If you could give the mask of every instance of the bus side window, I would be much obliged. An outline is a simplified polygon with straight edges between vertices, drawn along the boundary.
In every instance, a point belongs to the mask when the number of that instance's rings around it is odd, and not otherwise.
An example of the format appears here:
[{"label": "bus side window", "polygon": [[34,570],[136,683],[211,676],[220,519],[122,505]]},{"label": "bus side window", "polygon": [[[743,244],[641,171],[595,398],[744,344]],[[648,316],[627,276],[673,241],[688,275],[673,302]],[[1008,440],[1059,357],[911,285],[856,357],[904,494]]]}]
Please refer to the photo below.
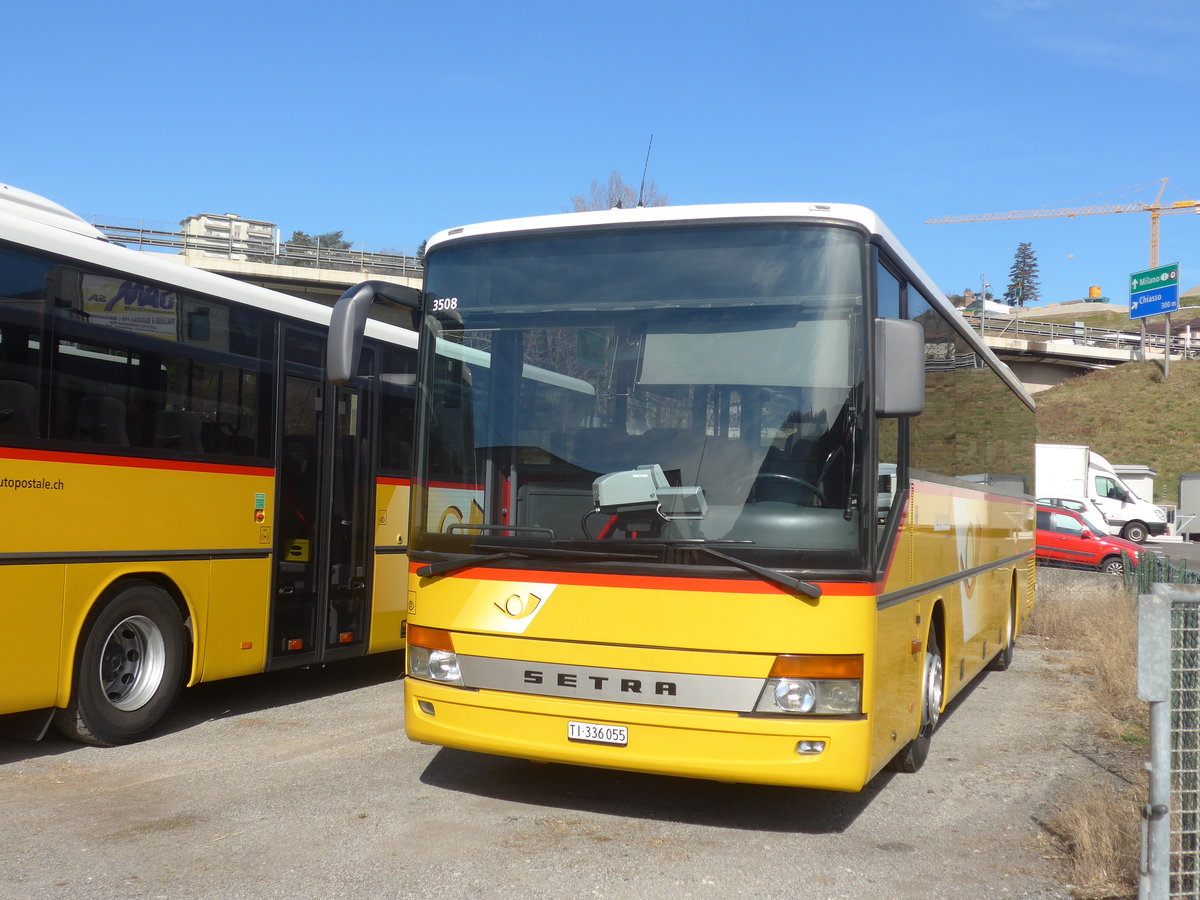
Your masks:
[{"label": "bus side window", "polygon": [[[901,434],[901,418],[877,418],[876,520],[882,541],[885,534],[885,526],[891,516],[900,514],[894,509],[900,501],[901,474],[899,470],[899,461]],[[881,263],[877,261],[875,268],[876,298],[876,317],[894,319],[901,317],[901,281]]]},{"label": "bus side window", "polygon": [[38,396],[35,387],[23,381],[0,380],[0,434],[33,436],[37,434],[38,410]]},{"label": "bus side window", "polygon": [[104,396],[84,396],[77,405],[75,432],[75,440],[118,446],[130,446],[126,426],[126,405],[116,398]]}]

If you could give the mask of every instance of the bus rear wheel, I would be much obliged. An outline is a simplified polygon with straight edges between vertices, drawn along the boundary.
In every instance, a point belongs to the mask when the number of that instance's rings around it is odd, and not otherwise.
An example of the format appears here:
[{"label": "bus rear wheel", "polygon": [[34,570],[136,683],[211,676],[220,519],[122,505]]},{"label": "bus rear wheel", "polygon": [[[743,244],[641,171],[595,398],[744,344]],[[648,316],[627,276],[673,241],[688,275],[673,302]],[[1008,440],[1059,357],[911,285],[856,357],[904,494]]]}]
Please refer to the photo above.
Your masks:
[{"label": "bus rear wheel", "polygon": [[1011,665],[1014,657],[1015,639],[1016,595],[1016,588],[1014,583],[1011,593],[1003,637],[1003,642],[1000,652],[991,661],[988,666],[988,670],[999,671],[1006,671]]},{"label": "bus rear wheel", "polygon": [[920,769],[928,757],[932,735],[939,721],[944,693],[944,662],[935,631],[931,630],[928,636],[923,672],[920,702],[921,712],[920,726],[917,734],[893,759],[889,767],[897,771],[912,773]]},{"label": "bus rear wheel", "polygon": [[146,581],[127,582],[96,614],[83,637],[78,655],[71,699],[67,707],[55,712],[55,726],[67,737],[102,747],[137,741],[153,728],[173,704],[181,684],[185,645],[183,623],[173,599],[161,588]]}]

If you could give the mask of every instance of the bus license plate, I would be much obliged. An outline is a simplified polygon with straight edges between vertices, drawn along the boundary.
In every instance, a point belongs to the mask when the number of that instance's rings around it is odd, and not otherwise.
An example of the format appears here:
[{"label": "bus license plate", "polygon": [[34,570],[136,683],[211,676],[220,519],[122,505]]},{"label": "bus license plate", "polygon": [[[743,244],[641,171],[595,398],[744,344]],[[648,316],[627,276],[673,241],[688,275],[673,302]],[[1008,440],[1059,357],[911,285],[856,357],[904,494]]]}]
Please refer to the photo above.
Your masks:
[{"label": "bus license plate", "polygon": [[568,721],[568,741],[592,743],[620,746],[626,746],[628,742],[628,729],[624,726],[604,725],[592,723]]}]

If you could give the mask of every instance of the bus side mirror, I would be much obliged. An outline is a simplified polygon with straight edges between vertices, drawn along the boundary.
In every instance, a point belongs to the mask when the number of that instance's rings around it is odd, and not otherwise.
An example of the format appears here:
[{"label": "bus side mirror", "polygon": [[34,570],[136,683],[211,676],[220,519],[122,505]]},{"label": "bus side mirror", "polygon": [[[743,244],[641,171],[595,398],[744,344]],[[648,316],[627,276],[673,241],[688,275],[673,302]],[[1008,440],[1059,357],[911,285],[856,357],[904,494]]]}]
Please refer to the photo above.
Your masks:
[{"label": "bus side mirror", "polygon": [[917,416],[923,411],[925,388],[924,331],[920,324],[907,320],[876,318],[875,323],[876,359],[875,382],[875,414],[880,417]]},{"label": "bus side mirror", "polygon": [[365,281],[348,289],[339,299],[334,308],[329,328],[327,371],[329,381],[335,384],[347,384],[357,372],[366,320],[371,306],[377,302],[411,311],[414,325],[420,309],[420,291],[402,285],[378,281]]}]

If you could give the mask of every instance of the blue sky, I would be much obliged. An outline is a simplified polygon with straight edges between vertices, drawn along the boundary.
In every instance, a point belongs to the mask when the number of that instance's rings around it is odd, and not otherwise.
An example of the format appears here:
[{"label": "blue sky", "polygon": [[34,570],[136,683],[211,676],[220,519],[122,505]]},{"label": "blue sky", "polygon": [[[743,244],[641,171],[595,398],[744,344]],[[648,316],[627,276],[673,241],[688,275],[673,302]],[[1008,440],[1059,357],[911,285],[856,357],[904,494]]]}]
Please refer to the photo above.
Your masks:
[{"label": "blue sky", "polygon": [[[873,207],[947,294],[978,287],[983,276],[1002,294],[1018,242],[1030,241],[1039,259],[1043,302],[1078,299],[1095,283],[1114,301],[1128,302],[1127,276],[1149,262],[1148,213],[933,226],[922,223],[934,216],[1149,201],[1167,176],[1166,202],[1199,197],[1200,13],[1193,0],[933,0],[929,2],[630,2],[392,3],[224,2],[173,4],[136,2],[21,4],[6,10],[0,180],[47,196],[85,216],[175,222],[194,212],[233,212],[313,233],[338,230],[367,249],[408,249],[439,229],[474,221],[558,212],[614,169],[636,184],[653,133],[649,175],[675,204],[782,200],[855,202]],[[1163,217],[1161,262],[1180,262],[1184,287],[1200,284],[1200,215]]]}]

